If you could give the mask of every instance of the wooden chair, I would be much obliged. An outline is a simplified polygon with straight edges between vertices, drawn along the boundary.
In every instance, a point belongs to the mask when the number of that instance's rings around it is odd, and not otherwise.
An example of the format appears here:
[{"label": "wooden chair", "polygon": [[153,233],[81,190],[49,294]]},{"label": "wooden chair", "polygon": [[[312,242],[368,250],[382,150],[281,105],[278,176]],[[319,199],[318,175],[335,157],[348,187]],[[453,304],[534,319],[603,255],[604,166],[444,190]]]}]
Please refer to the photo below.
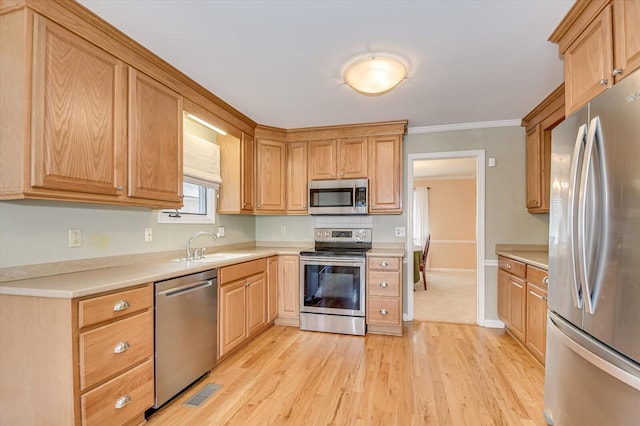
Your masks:
[{"label": "wooden chair", "polygon": [[426,240],[425,245],[420,263],[420,271],[422,272],[423,278],[424,289],[427,290],[426,271],[426,261],[428,253],[430,242],[430,234],[428,234]]}]

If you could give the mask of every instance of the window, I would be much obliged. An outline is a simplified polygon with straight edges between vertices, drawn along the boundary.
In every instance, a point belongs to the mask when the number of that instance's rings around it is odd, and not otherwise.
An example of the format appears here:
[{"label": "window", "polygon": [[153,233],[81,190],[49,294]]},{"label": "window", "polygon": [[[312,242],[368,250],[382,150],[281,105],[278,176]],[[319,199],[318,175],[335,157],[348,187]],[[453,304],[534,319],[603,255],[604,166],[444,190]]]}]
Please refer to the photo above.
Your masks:
[{"label": "window", "polygon": [[158,211],[158,223],[172,223],[179,224],[183,223],[194,224],[211,224],[215,223],[215,217],[217,188],[208,187],[184,181],[183,185],[184,205],[181,209],[167,210]]}]

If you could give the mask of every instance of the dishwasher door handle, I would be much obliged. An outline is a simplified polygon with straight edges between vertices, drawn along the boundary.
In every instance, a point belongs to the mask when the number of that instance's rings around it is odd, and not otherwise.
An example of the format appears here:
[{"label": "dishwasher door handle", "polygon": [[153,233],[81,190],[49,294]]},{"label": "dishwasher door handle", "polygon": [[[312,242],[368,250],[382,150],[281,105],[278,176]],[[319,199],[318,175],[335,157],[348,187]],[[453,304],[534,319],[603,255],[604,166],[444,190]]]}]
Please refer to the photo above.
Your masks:
[{"label": "dishwasher door handle", "polygon": [[205,281],[200,281],[182,286],[165,290],[161,292],[157,293],[157,296],[165,296],[168,298],[178,296],[193,291],[207,287],[213,286],[213,280],[207,280]]}]

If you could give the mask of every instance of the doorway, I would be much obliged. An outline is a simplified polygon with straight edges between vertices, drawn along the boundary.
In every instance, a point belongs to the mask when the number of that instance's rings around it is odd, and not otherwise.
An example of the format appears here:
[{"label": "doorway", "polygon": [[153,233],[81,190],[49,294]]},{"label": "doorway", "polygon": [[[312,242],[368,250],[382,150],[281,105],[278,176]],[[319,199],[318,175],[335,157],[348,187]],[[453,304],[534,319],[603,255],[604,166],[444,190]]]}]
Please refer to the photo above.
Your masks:
[{"label": "doorway", "polygon": [[[457,151],[453,152],[412,154],[408,158],[407,187],[414,189],[409,196],[407,250],[415,255],[408,256],[407,293],[407,320],[484,324],[484,151]],[[430,235],[428,255],[422,272],[418,272],[418,266],[413,262],[419,262],[427,235]],[[423,277],[425,271],[427,289],[425,292]]]}]

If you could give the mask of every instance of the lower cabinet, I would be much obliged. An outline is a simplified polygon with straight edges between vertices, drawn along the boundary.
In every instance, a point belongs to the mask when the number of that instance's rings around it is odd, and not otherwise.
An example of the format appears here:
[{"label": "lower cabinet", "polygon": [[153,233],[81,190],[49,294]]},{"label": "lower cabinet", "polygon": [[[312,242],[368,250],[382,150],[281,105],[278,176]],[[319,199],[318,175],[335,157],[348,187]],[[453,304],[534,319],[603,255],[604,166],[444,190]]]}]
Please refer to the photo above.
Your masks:
[{"label": "lower cabinet", "polygon": [[278,325],[292,326],[299,327],[300,283],[300,260],[298,255],[281,255],[278,259],[278,316],[274,323]]},{"label": "lower cabinet", "polygon": [[498,316],[505,324],[508,331],[529,350],[534,357],[544,364],[545,360],[546,340],[547,281],[547,271],[535,267],[512,259],[500,256],[499,261],[500,268],[498,272]]},{"label": "lower cabinet", "polygon": [[218,359],[228,356],[233,351],[265,328],[268,323],[268,290],[266,277],[267,263],[265,258],[221,268],[219,272],[218,322],[219,330]]},{"label": "lower cabinet", "polygon": [[367,258],[367,288],[366,313],[367,333],[402,335],[402,257],[372,256]]}]

